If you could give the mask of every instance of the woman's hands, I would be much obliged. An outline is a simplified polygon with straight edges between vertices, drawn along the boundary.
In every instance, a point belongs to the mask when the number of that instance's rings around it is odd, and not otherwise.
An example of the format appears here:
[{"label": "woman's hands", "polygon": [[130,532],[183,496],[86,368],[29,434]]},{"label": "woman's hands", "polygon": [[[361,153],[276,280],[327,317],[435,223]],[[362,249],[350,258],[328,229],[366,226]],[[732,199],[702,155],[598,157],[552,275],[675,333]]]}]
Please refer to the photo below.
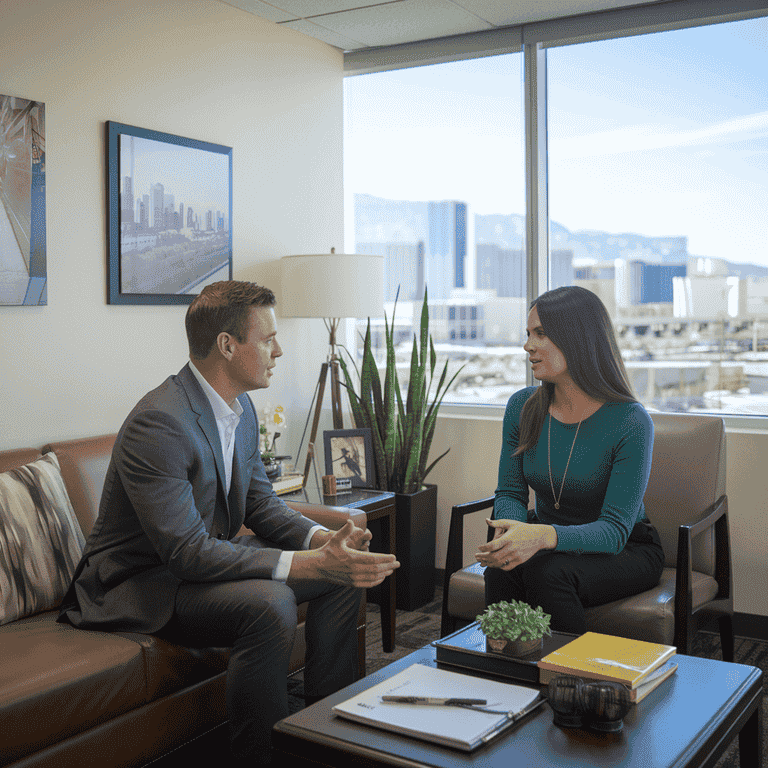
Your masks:
[{"label": "woman's hands", "polygon": [[478,562],[484,566],[510,570],[525,562],[542,549],[554,549],[557,544],[557,535],[555,529],[550,525],[532,524],[506,519],[496,520],[486,519],[487,524],[495,529],[493,540],[478,547],[475,557]]}]

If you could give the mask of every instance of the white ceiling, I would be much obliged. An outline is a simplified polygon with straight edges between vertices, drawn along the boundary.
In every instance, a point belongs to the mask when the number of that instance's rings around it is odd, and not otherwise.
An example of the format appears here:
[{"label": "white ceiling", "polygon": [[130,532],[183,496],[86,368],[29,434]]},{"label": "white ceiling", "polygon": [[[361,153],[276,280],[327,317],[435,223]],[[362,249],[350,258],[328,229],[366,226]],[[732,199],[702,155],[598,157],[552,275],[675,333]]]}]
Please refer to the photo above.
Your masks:
[{"label": "white ceiling", "polygon": [[363,48],[398,44],[540,21],[621,7],[647,4],[656,0],[355,0],[221,0],[226,3],[349,52]]}]

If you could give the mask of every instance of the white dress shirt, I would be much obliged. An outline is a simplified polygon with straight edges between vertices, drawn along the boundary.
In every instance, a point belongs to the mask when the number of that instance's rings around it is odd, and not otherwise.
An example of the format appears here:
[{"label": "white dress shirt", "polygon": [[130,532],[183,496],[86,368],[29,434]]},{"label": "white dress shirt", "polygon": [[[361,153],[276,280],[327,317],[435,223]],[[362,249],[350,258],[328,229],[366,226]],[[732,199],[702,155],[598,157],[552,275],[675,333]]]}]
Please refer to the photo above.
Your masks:
[{"label": "white dress shirt", "polygon": [[[189,365],[191,370],[207,397],[211,406],[217,426],[222,448],[224,459],[226,486],[226,493],[229,494],[231,485],[235,439],[235,433],[244,409],[236,398],[233,402],[233,407],[230,407],[209,383],[190,360]],[[286,581],[292,564],[293,551],[283,551],[273,572],[272,576],[273,580]],[[303,543],[303,549],[308,549],[312,537],[317,530],[328,530],[324,526],[315,525],[309,531]]]}]

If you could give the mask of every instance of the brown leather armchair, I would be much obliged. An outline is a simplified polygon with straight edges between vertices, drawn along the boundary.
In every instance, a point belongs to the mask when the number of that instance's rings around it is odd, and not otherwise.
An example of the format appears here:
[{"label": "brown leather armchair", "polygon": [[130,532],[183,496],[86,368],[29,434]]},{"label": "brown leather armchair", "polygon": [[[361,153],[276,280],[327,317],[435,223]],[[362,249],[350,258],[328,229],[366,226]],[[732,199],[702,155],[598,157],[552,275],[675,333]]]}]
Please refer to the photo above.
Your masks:
[{"label": "brown leather armchair", "polygon": [[[666,557],[662,578],[655,588],[631,597],[586,610],[588,628],[592,631],[675,645],[679,652],[688,654],[699,619],[712,616],[718,620],[724,661],[732,661],[734,653],[732,571],[727,517],[728,505],[725,493],[725,433],[722,418],[701,415],[652,413],[655,431],[651,473],[644,500],[647,515],[659,532]],[[483,568],[477,563],[462,569],[463,521],[467,514],[493,507],[493,496],[481,500],[454,506],[451,515],[445,571],[442,622],[442,636],[473,620],[485,609]]]}]

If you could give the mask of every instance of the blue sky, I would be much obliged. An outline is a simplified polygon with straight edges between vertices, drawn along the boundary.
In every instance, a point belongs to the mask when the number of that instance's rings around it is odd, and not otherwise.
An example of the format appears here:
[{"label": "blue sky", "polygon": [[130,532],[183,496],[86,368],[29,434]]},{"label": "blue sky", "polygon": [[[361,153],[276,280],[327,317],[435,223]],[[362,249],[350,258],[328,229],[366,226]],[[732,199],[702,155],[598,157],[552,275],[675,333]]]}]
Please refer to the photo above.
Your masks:
[{"label": "blue sky", "polygon": [[[548,53],[550,196],[550,217],[572,230],[591,229],[659,236],[687,235],[691,254],[768,265],[768,76],[768,20],[759,19],[552,49]],[[354,191],[398,199],[460,199],[469,202],[471,213],[524,213],[522,122],[522,56],[508,55],[346,79],[345,190],[349,211]],[[348,221],[346,248],[350,248],[351,227]]]},{"label": "blue sky", "polygon": [[[183,202],[186,210],[190,206],[200,217],[206,210],[222,211],[228,219],[229,213],[228,182],[229,178],[229,158],[224,154],[162,142],[134,136],[134,198],[150,193],[151,186],[158,182],[163,184],[165,193],[174,196],[176,211]],[[122,177],[130,174],[130,135],[121,137],[120,192],[123,188]]]}]

